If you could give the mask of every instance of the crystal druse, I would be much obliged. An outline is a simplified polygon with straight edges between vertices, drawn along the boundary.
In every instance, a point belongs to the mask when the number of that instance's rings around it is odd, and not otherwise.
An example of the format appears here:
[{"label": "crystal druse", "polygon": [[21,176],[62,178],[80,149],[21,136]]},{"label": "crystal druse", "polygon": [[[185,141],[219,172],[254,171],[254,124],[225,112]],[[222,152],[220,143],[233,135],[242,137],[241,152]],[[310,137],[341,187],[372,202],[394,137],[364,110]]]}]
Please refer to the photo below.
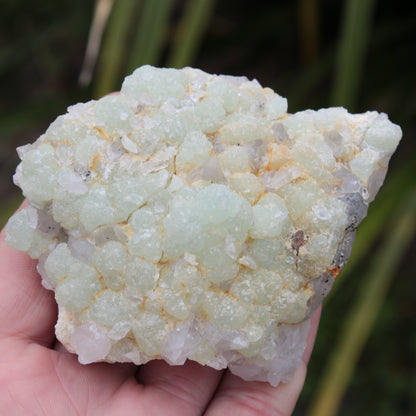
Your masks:
[{"label": "crystal druse", "polygon": [[190,359],[217,369],[225,368],[247,380],[267,381],[273,385],[288,381],[301,362],[311,317],[349,257],[356,229],[384,179],[389,159],[401,139],[401,130],[383,114],[372,112],[352,115],[340,107],[287,114],[287,100],[257,82],[241,77],[211,75],[196,69],[160,69],[144,65],[125,79],[120,93],[70,107],[67,114],[58,117],[37,141],[17,149],[21,160],[14,177],[30,204],[8,220],[6,243],[39,259],[38,269],[45,287],[54,290],[60,313],[55,331],[59,340],[85,364],[98,361],[143,363],[158,358],[176,366]]}]

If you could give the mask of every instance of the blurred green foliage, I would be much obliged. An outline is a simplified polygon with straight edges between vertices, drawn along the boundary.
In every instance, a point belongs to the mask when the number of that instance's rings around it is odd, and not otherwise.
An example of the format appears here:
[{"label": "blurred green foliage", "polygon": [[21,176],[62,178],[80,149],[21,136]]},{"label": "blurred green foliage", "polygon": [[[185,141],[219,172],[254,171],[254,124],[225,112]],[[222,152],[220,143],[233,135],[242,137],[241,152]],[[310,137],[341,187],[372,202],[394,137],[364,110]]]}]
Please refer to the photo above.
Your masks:
[{"label": "blurred green foliage", "polygon": [[[208,72],[248,76],[288,97],[290,111],[344,104],[352,113],[372,109],[388,113],[391,120],[403,126],[404,139],[392,161],[387,181],[360,228],[350,263],[338,278],[333,291],[325,302],[322,320],[305,387],[294,415],[416,415],[416,336],[415,243],[416,107],[415,64],[410,58],[416,53],[416,4],[405,5],[385,0],[297,0],[243,2],[236,0],[72,0],[32,2],[25,0],[3,0],[0,21],[0,77],[2,88],[0,107],[0,224],[4,223],[21,199],[10,179],[18,162],[14,147],[36,139],[69,104],[99,97],[118,88],[123,77],[136,66],[147,63],[162,66],[196,66]],[[110,9],[109,17],[101,22],[104,28],[103,36],[93,30],[93,22],[103,18],[96,11],[104,2]],[[88,41],[93,36],[99,48],[97,62],[92,55],[84,59]],[[87,85],[79,85],[82,63],[93,81]]]}]

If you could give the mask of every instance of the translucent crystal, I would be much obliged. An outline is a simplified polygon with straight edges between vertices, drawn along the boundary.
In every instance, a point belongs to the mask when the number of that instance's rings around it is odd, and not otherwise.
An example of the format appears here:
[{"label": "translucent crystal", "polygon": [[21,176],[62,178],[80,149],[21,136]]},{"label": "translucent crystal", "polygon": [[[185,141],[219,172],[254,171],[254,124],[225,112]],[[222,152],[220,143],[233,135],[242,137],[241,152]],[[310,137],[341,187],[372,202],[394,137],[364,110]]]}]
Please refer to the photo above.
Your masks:
[{"label": "translucent crystal", "polygon": [[142,66],[125,79],[120,94],[69,107],[67,114],[59,117],[35,143],[18,148],[21,161],[14,177],[30,204],[8,220],[6,242],[40,260],[38,267],[45,287],[54,291],[60,309],[56,332],[58,339],[85,364],[97,361],[144,363],[161,357],[174,366],[191,359],[217,369],[227,368],[247,380],[267,381],[273,385],[289,380],[299,365],[306,345],[310,317],[327,294],[350,254],[356,230],[384,179],[389,159],[401,139],[401,130],[384,115],[375,112],[353,115],[341,107],[288,114],[286,99],[246,77],[216,76],[189,67],[182,70]]}]

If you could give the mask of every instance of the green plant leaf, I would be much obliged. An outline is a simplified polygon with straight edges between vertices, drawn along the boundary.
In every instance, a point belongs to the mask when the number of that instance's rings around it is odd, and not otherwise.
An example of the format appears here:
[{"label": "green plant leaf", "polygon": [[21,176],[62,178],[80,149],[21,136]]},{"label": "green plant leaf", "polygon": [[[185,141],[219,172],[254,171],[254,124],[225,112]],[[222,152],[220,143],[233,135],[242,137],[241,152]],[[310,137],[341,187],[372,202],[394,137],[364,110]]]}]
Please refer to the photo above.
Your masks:
[{"label": "green plant leaf", "polygon": [[140,1],[134,0],[117,0],[114,5],[108,23],[101,50],[100,63],[96,73],[94,89],[94,95],[97,99],[119,88],[119,83],[123,74],[123,63],[125,59],[126,51],[127,38],[133,22],[133,18],[137,9],[140,5]]},{"label": "green plant leaf", "polygon": [[342,27],[336,62],[334,82],[331,101],[331,105],[347,107],[352,112],[358,98],[364,66],[364,61],[368,46],[371,29],[372,12],[375,4],[375,0],[345,0]]},{"label": "green plant leaf", "polygon": [[214,10],[215,0],[188,0],[187,6],[183,17],[179,24],[172,49],[168,61],[168,66],[170,67],[181,68],[188,65],[192,65],[199,47],[204,33],[210,21],[213,10]]},{"label": "green plant leaf", "polygon": [[153,65],[157,65],[163,45],[163,41],[168,28],[168,23],[171,9],[173,5],[173,0],[148,0],[144,2],[143,9],[138,22],[137,30],[130,54],[128,66],[128,72],[132,72],[136,68],[145,64]]}]

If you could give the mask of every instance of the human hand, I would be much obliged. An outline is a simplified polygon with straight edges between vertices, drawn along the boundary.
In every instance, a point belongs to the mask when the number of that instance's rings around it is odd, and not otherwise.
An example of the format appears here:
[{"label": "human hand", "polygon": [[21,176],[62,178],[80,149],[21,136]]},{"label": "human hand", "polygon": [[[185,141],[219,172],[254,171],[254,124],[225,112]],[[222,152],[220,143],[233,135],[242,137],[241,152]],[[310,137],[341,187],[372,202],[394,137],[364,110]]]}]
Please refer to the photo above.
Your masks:
[{"label": "human hand", "polygon": [[259,415],[291,415],[304,383],[306,369],[312,350],[319,321],[320,309],[313,316],[306,349],[302,363],[289,383],[273,387],[266,383],[245,381],[227,371],[218,371],[188,360],[183,366],[171,366],[160,360],[152,361],[144,365],[96,363],[82,366],[76,356],[67,352],[55,338],[54,325],[57,319],[57,309],[53,292],[42,288],[36,269],[36,261],[30,259],[27,254],[5,246],[5,229],[0,233],[0,314],[2,321],[0,328],[0,414],[9,415],[148,415],[168,415],[172,416],[203,415],[215,416],[235,414],[244,416]]}]

